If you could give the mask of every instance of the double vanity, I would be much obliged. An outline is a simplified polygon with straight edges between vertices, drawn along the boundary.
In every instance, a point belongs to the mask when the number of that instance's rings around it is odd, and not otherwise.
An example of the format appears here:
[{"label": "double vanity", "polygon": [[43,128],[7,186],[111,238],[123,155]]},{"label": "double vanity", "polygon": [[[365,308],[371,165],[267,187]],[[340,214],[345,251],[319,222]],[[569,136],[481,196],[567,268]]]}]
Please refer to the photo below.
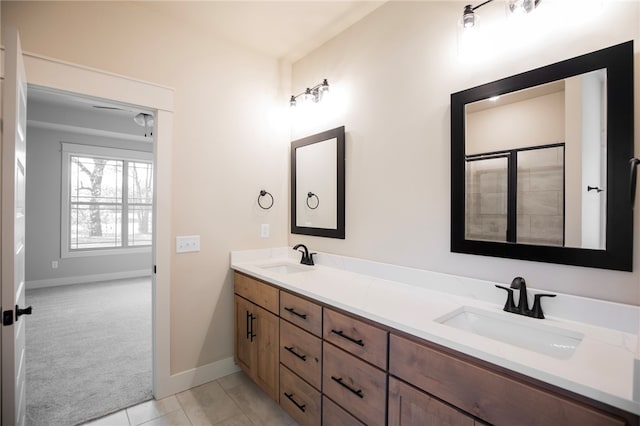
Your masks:
[{"label": "double vanity", "polygon": [[[313,266],[301,265],[298,252],[287,248],[233,252],[230,265],[235,271],[235,358],[238,365],[301,425],[472,425],[476,424],[535,425],[639,425],[640,401],[634,398],[634,361],[637,355],[637,330],[640,314],[637,307],[564,295],[542,300],[546,319],[536,319],[503,311],[505,293],[489,282],[322,253]],[[540,293],[530,289],[529,297]]]}]

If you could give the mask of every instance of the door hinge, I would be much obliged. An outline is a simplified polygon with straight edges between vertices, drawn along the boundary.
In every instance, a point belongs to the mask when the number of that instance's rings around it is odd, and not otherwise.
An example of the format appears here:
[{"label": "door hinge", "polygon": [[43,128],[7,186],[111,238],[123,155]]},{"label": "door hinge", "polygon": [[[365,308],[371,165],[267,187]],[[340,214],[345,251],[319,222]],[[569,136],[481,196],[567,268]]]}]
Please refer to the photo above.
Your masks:
[{"label": "door hinge", "polygon": [[157,265],[154,265],[153,268],[153,273],[156,274],[157,272]]},{"label": "door hinge", "polygon": [[13,317],[14,311],[12,310],[5,310],[4,312],[3,310],[2,320],[2,324],[3,326],[7,326],[12,325],[14,321]]}]

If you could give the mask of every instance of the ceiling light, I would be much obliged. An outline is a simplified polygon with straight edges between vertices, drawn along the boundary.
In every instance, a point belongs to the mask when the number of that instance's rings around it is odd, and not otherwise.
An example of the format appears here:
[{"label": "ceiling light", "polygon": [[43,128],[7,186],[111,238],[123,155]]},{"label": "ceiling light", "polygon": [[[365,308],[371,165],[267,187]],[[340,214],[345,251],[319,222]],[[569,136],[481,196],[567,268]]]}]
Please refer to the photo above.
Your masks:
[{"label": "ceiling light", "polygon": [[148,132],[151,137],[153,134],[154,119],[153,115],[148,114],[144,113],[139,113],[133,118],[136,123],[141,126],[145,127],[145,138]]},{"label": "ceiling light", "polygon": [[322,82],[310,88],[308,88],[303,92],[297,95],[291,95],[289,103],[291,107],[296,107],[298,98],[302,97],[302,99],[306,102],[312,101],[317,103],[322,100],[323,95],[329,91],[329,84],[326,78]]}]

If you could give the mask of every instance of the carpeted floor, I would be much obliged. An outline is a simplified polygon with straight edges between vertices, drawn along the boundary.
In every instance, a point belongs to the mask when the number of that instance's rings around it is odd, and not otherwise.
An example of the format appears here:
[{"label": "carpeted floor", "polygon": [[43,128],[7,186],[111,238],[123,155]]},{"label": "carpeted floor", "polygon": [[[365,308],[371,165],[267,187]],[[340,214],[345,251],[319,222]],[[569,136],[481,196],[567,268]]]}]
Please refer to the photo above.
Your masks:
[{"label": "carpeted floor", "polygon": [[152,395],[152,372],[151,282],[150,278],[135,279],[27,290],[26,303],[33,306],[33,313],[27,320],[26,336],[27,342],[26,375],[27,425],[74,425],[150,399]]}]

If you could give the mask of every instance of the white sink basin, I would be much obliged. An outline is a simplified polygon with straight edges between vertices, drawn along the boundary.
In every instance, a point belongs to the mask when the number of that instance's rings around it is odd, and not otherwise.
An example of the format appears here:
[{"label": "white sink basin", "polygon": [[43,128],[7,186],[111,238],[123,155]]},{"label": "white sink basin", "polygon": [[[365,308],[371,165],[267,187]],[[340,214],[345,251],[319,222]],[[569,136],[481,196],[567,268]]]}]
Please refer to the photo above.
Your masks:
[{"label": "white sink basin", "polygon": [[435,321],[445,325],[470,332],[482,336],[560,359],[566,359],[570,358],[583,338],[581,333],[540,323],[544,320],[536,320],[518,316],[514,314],[503,315],[467,306],[463,306],[435,320]]},{"label": "white sink basin", "polygon": [[261,265],[260,268],[273,272],[284,274],[288,274],[304,272],[312,270],[310,266],[306,266],[288,263],[274,263],[272,264]]}]

